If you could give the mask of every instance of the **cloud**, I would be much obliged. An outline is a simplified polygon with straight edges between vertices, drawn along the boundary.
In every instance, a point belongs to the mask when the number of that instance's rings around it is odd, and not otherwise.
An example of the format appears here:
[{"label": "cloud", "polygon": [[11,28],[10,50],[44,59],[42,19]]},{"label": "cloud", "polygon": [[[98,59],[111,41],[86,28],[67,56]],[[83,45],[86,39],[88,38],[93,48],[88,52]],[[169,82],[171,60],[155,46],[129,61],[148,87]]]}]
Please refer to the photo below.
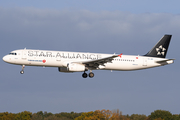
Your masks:
[{"label": "cloud", "polygon": [[[0,7],[0,27],[0,34],[3,41],[7,41],[13,44],[20,43],[22,44],[17,44],[15,49],[24,48],[24,47],[36,49],[47,49],[60,50],[71,51],[90,52],[115,53],[113,52],[119,53],[119,51],[126,51],[125,55],[126,54],[143,54],[147,53],[158,40],[165,34],[172,34],[173,36],[180,37],[178,32],[180,29],[180,15],[169,14],[163,13],[151,13],[135,14],[127,12],[117,11],[106,11],[94,12],[87,10],[66,10],[68,9],[60,10],[45,9],[31,8],[4,8]],[[137,47],[137,51],[134,51],[134,45],[137,46],[141,44],[145,44],[143,46]],[[102,46],[107,49],[98,49]],[[144,52],[140,49],[145,49],[145,52]],[[153,44],[150,47],[149,44]],[[114,47],[108,47],[109,45]],[[135,43],[137,44],[130,44]]]},{"label": "cloud", "polygon": [[179,28],[180,24],[179,19],[180,15],[167,14],[163,13],[153,13],[135,14],[124,12],[119,11],[115,11],[109,12],[110,11],[93,12],[86,10],[78,10],[74,11],[66,10],[50,10],[46,9],[28,8],[0,8],[1,30],[12,31],[16,30],[21,32],[25,30],[30,30],[27,32],[39,32],[40,35],[47,32],[51,35],[55,32],[58,37],[58,32],[62,32],[60,34],[65,36],[70,33],[74,36],[78,36],[82,33],[93,35],[96,37],[101,35],[110,36],[114,35],[119,36],[131,34],[136,33],[156,34],[163,31],[166,27],[168,30],[173,32],[173,28]]}]

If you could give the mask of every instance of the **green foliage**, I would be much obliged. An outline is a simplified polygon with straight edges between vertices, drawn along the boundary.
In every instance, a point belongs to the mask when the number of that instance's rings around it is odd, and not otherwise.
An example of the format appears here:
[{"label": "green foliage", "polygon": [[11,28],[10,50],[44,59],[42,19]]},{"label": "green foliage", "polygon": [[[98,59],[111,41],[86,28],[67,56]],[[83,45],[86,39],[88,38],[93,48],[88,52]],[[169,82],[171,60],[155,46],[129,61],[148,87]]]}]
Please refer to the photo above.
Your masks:
[{"label": "green foliage", "polygon": [[40,111],[38,112],[33,114],[32,116],[32,120],[73,120],[77,117],[81,115],[81,113],[76,113],[72,112],[70,113],[64,112],[56,114],[52,114],[50,111],[49,113],[45,111],[45,112]]},{"label": "green foliage", "polygon": [[92,111],[88,112],[85,112],[81,114],[82,115],[74,119],[77,120],[83,120],[90,117],[94,115],[94,112]]},{"label": "green foliage", "polygon": [[161,110],[157,110],[153,112],[152,111],[151,115],[149,115],[150,120],[158,119],[161,118],[163,120],[163,119],[166,120],[174,120],[173,116],[169,111]]},{"label": "green foliage", "polygon": [[5,113],[0,113],[0,120],[14,120],[16,115],[16,114],[9,113],[7,112],[3,112]]},{"label": "green foliage", "polygon": [[147,116],[145,115],[133,114],[129,117],[131,120],[147,120]]},{"label": "green foliage", "polygon": [[15,118],[15,120],[31,120],[32,116],[32,113],[27,111],[23,111],[25,112],[18,113]]},{"label": "green foliage", "polygon": [[54,115],[60,118],[64,118],[65,119],[66,118],[72,120],[73,120],[77,117],[81,115],[83,113],[76,113],[72,112],[70,113],[64,112],[59,113]]},{"label": "green foliage", "polygon": [[44,120],[44,113],[41,111],[38,112],[33,114],[32,116],[32,120]]},{"label": "green foliage", "polygon": [[40,111],[38,112],[37,113],[38,116],[42,116],[43,118],[44,114],[42,111]]},{"label": "green foliage", "polygon": [[89,111],[91,112],[76,113],[72,112],[71,113],[63,112],[54,114],[50,112],[49,113],[45,111],[46,112],[41,111],[32,114],[31,112],[26,111],[15,114],[6,112],[0,113],[0,120],[180,120],[180,114],[178,115],[172,115],[169,111],[161,110],[157,110],[153,112],[147,117],[146,115],[132,114],[131,116],[129,115],[122,115],[122,112],[117,109],[118,110],[109,111],[111,110],[106,110],[102,109],[104,110]]},{"label": "green foliage", "polygon": [[45,118],[52,116],[54,116],[51,112],[47,113],[45,110],[44,115]]},{"label": "green foliage", "polygon": [[173,120],[180,120],[180,114],[178,115],[173,115]]}]

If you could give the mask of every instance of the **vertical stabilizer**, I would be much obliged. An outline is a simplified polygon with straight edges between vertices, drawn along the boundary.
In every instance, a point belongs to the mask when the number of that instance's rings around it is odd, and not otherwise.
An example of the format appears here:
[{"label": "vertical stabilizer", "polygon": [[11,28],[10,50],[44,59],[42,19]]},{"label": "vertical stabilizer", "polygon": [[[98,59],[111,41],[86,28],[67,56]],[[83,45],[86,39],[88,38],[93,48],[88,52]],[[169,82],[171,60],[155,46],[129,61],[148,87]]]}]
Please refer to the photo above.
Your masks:
[{"label": "vertical stabilizer", "polygon": [[164,35],[158,43],[144,56],[156,57],[165,58],[166,56],[166,54],[168,50],[168,48],[172,35]]}]

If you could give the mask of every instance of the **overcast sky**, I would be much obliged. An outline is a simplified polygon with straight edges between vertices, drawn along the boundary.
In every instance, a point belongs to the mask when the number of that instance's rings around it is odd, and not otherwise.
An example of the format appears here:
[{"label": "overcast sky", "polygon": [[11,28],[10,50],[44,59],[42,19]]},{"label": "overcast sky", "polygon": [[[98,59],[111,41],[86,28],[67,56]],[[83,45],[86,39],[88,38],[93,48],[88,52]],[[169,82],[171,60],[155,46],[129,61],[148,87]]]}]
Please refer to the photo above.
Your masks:
[{"label": "overcast sky", "polygon": [[78,0],[74,1],[68,0],[53,0],[55,1],[43,0],[36,1],[28,0],[27,1],[21,0],[8,0],[4,1],[0,1],[0,53],[1,58],[12,50],[27,48],[34,49],[86,52],[109,53],[109,54],[120,53],[134,55],[144,55],[155,45],[164,34],[172,34],[172,40],[167,54],[167,58],[176,58],[175,63],[167,66],[136,71],[94,71],[96,77],[92,78],[82,79],[82,72],[76,73],[59,73],[57,68],[31,67],[27,66],[23,75],[20,74],[21,66],[7,64],[1,59],[0,64],[0,69],[1,73],[0,78],[0,112],[11,112],[15,113],[27,110],[32,112],[45,111],[54,113],[67,112],[85,112],[106,109],[112,110],[117,108],[125,114],[143,114],[148,115],[155,110],[160,109],[169,111],[174,114],[180,114],[180,98],[179,94],[180,88],[179,69],[180,63],[179,63],[180,15],[179,0],[167,1],[169,0],[127,0],[95,0]]}]

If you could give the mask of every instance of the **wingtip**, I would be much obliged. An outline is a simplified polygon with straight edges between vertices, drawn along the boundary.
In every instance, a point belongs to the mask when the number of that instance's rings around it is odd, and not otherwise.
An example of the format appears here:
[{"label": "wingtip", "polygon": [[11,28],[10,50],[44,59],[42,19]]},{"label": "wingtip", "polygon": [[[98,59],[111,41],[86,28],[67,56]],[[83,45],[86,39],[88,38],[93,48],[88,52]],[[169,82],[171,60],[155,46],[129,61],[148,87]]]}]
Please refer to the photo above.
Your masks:
[{"label": "wingtip", "polygon": [[122,55],[122,53],[117,56],[121,57]]}]

